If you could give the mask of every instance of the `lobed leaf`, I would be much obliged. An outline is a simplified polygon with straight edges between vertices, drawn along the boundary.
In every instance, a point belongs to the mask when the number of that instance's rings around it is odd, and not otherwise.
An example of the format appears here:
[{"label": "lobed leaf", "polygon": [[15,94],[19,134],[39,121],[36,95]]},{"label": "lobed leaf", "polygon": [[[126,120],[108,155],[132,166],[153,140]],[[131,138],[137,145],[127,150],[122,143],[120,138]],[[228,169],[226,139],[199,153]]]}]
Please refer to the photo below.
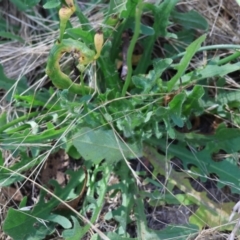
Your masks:
[{"label": "lobed leaf", "polygon": [[192,58],[200,47],[203,42],[206,38],[206,35],[204,35],[200,37],[192,43],[186,48],[186,53],[179,63],[176,67],[177,72],[170,80],[167,85],[168,85],[168,90],[169,92],[173,89],[176,82],[182,77],[186,70]]},{"label": "lobed leaf", "polygon": [[119,160],[123,159],[123,154],[127,158],[133,158],[141,156],[141,149],[135,144],[129,144],[127,145],[120,140],[114,133],[112,130],[104,130],[103,128],[97,129],[93,129],[85,127],[78,131],[73,137],[73,144],[84,159],[92,162],[95,164],[97,164],[104,159],[109,163],[113,164],[118,162]]}]

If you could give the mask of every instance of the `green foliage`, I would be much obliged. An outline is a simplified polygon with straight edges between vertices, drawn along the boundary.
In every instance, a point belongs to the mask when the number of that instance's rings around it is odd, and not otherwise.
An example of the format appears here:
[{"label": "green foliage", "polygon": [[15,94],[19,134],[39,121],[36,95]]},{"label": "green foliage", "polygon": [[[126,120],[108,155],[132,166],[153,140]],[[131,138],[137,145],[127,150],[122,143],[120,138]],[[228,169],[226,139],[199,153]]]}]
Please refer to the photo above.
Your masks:
[{"label": "green foliage", "polygon": [[[191,185],[189,179],[198,179],[202,183],[206,182],[210,174],[216,174],[218,179],[217,186],[220,190],[227,185],[232,193],[237,193],[240,188],[238,162],[235,158],[240,150],[239,143],[240,131],[236,128],[229,128],[223,121],[211,135],[205,135],[195,131],[192,120],[205,114],[221,117],[234,125],[239,125],[239,90],[226,90],[226,75],[239,69],[240,63],[236,61],[237,55],[232,54],[228,59],[211,58],[204,64],[199,63],[196,67],[192,68],[196,55],[202,51],[201,45],[206,40],[206,34],[197,38],[191,29],[208,30],[207,21],[197,12],[179,13],[176,8],[177,0],[162,1],[161,3],[146,3],[140,0],[111,1],[103,11],[102,30],[105,40],[100,58],[86,66],[83,73],[82,84],[97,81],[97,87],[93,94],[74,95],[69,89],[37,88],[29,88],[25,77],[18,82],[7,77],[0,65],[0,88],[8,92],[5,99],[16,109],[16,113],[9,116],[5,113],[0,114],[0,147],[19,159],[6,168],[3,155],[0,156],[0,183],[3,188],[17,182],[23,183],[25,179],[24,174],[34,168],[38,168],[50,153],[63,149],[75,160],[81,160],[89,175],[86,193],[83,197],[79,214],[56,211],[60,199],[66,201],[76,195],[75,190],[83,185],[82,181],[84,173],[82,169],[75,172],[69,171],[70,181],[63,189],[54,181],[50,181],[54,188],[54,195],[45,203],[46,189],[42,189],[37,203],[31,209],[27,205],[27,198],[23,198],[18,209],[9,208],[3,227],[5,233],[14,239],[43,239],[61,227],[63,239],[81,239],[90,231],[91,225],[83,221],[80,216],[87,218],[94,226],[103,212],[106,197],[114,197],[120,192],[121,200],[117,207],[106,212],[103,220],[116,223],[115,232],[105,232],[106,239],[163,239],[173,238],[184,239],[205,226],[206,221],[211,228],[220,223],[216,216],[222,216],[222,222],[226,223],[226,214],[232,203],[225,204],[223,208],[208,198],[206,194],[197,192]],[[196,205],[198,209],[189,219],[190,225],[177,226],[169,226],[162,230],[153,230],[148,225],[144,209],[145,202],[153,207],[168,204]],[[63,33],[63,39],[81,40],[85,48],[94,49],[94,37],[96,32],[82,11],[76,6],[76,15],[82,27],[74,27],[68,22]],[[128,69],[125,81],[121,79],[117,65],[123,53],[123,34],[132,31],[133,35],[129,40],[124,66]],[[153,167],[153,172],[150,177],[141,172],[133,173],[134,164],[131,159],[145,157]],[[161,45],[168,52],[165,57],[155,51],[155,45],[158,38],[173,39],[176,45],[168,43]],[[182,171],[166,171],[172,157],[182,161]],[[139,176],[158,189],[150,192],[139,187],[136,180]],[[136,42],[143,50],[141,57],[133,68],[132,59]],[[164,195],[158,190],[164,188],[156,178],[160,174],[167,179],[165,188],[169,191]],[[59,1],[49,1],[44,4],[45,9],[57,8],[63,4]],[[141,16],[148,13],[153,17],[153,24],[142,23]],[[214,161],[213,156],[222,151],[228,156],[220,162]],[[136,228],[137,238],[132,238],[128,230],[129,224],[134,224]],[[170,26],[174,23],[180,24],[181,30],[171,33]],[[33,6],[38,2],[24,2],[21,11]],[[207,86],[216,84],[218,90],[214,96]],[[109,186],[111,176],[115,176],[119,181]],[[179,188],[183,192],[174,196],[173,187]],[[96,232],[91,239],[101,239]],[[15,35],[5,35],[12,40]],[[13,1],[17,6],[21,2]],[[72,77],[69,70],[67,76]],[[73,70],[69,63],[68,69]],[[133,220],[129,215],[135,215]]]},{"label": "green foliage", "polygon": [[43,6],[43,8],[48,9],[59,7],[61,3],[59,2],[61,1],[55,0],[50,0],[52,1],[47,1]]},{"label": "green foliage", "polygon": [[78,151],[85,160],[90,160],[92,163],[97,164],[101,162],[104,158],[109,164],[113,163],[117,163],[117,161],[122,160],[124,155],[127,158],[133,158],[141,156],[141,152],[136,145],[129,144],[127,145],[120,141],[117,137],[112,130],[106,130],[100,129],[96,130],[88,128],[81,128],[81,130],[76,133],[73,137],[73,144]]},{"label": "green foliage", "polygon": [[146,9],[151,11],[155,20],[153,25],[152,27],[154,30],[155,34],[144,38],[143,43],[142,43],[145,48],[142,58],[135,71],[136,74],[143,73],[145,73],[147,69],[151,62],[151,55],[148,53],[151,53],[153,49],[155,41],[156,41],[158,37],[169,37],[173,35],[167,31],[167,27],[169,24],[169,17],[175,5],[178,1],[179,0],[171,0],[169,1],[165,1],[158,5],[157,3],[156,5],[145,3],[144,7],[146,8]]},{"label": "green foliage", "polygon": [[[54,214],[52,211],[58,206],[60,202],[59,200],[69,200],[69,195],[73,189],[79,185],[79,181],[84,173],[82,169],[78,171],[69,173],[71,176],[70,180],[68,184],[63,191],[61,187],[57,183],[52,181],[52,186],[54,184],[55,194],[60,199],[57,199],[53,196],[46,204],[44,198],[47,192],[41,192],[39,201],[34,207],[33,209],[25,210],[18,210],[11,208],[10,209],[4,223],[4,231],[15,239],[32,239],[33,236],[36,239],[41,239],[52,232],[53,232],[56,223],[67,229],[72,227],[72,223],[65,217],[58,214]],[[21,203],[21,208],[26,207],[26,197]]]},{"label": "green foliage", "polygon": [[200,29],[206,31],[208,30],[208,25],[207,20],[202,17],[198,12],[192,10],[190,11],[185,13],[181,13],[177,11],[173,11],[171,16],[173,17],[174,21],[178,23],[186,29]]},{"label": "green foliage", "polygon": [[184,239],[188,236],[196,231],[196,226],[192,225],[188,225],[185,229],[184,226],[178,227],[168,227],[161,231],[154,231],[148,228],[147,225],[146,221],[146,217],[143,210],[144,210],[144,206],[142,200],[143,199],[137,198],[135,199],[136,203],[136,211],[138,230],[138,239],[144,240],[145,239],[153,240],[156,239],[169,239],[173,238],[177,236],[178,239]]},{"label": "green foliage", "polygon": [[[169,153],[179,158],[184,160],[183,164],[186,169],[188,164],[192,164],[196,166],[201,173],[201,174],[206,176],[209,173],[216,173],[219,179],[218,184],[220,188],[224,186],[227,182],[231,182],[232,186],[231,188],[232,192],[238,192],[238,188],[239,184],[237,163],[233,157],[227,158],[220,162],[214,162],[212,159],[212,155],[222,150],[232,154],[239,151],[239,147],[238,143],[239,139],[239,131],[235,129],[230,129],[223,126],[219,128],[214,136],[210,136],[206,139],[207,138],[198,139],[200,138],[196,134],[192,134],[190,139],[186,134],[185,138],[185,142],[181,142],[176,145],[171,145],[168,149]],[[160,140],[159,142],[160,146],[163,150],[166,148],[166,144],[164,147],[164,141]],[[200,144],[205,146],[204,150],[198,151],[196,149]],[[195,138],[199,140],[196,146],[191,140]],[[186,147],[190,144],[191,148],[189,151]],[[192,155],[194,152],[194,158]]]},{"label": "green foliage", "polygon": [[186,48],[186,53],[179,63],[175,68],[177,71],[176,75],[172,77],[168,83],[168,91],[171,91],[175,85],[178,80],[183,76],[192,58],[200,47],[203,41],[205,40],[206,36],[203,35],[192,43]]},{"label": "green foliage", "polygon": [[75,216],[71,216],[71,218],[73,222],[73,227],[72,229],[68,229],[64,230],[63,234],[61,235],[65,238],[63,239],[70,240],[78,240],[80,235],[81,235],[81,228],[77,218]]},{"label": "green foliage", "polygon": [[[189,222],[199,227],[199,229],[205,226],[207,221],[208,227],[214,227],[220,223],[222,224],[221,229],[224,230],[229,230],[231,229],[229,225],[223,225],[228,222],[229,214],[235,203],[232,202],[220,203],[215,200],[207,198],[207,192],[196,191],[192,186],[190,182],[190,175],[194,179],[198,176],[200,171],[205,171],[205,175],[207,174],[206,171],[211,165],[204,162],[202,158],[198,158],[198,163],[202,168],[197,168],[193,167],[187,172],[178,172],[174,170],[171,170],[171,173],[168,177],[168,182],[166,188],[171,193],[171,197],[167,196],[164,200],[169,204],[174,204],[177,200],[181,204],[187,205],[191,205],[195,204],[198,208],[196,212],[189,218]],[[147,157],[152,164],[154,168],[154,175],[160,174],[166,176],[167,174],[166,170],[166,165],[169,162],[160,161],[158,160],[165,157],[154,149],[148,146],[145,146],[144,151],[144,156]],[[153,194],[148,196],[150,199],[150,205],[154,206],[163,204],[159,195],[159,193],[157,199]],[[171,191],[175,187],[179,188],[185,194],[177,194],[173,203]],[[180,156],[171,150],[169,153],[169,156]],[[183,153],[185,158],[191,159],[189,154]],[[207,178],[202,173],[201,177],[205,179]],[[184,151],[184,148],[179,148],[180,151]],[[223,167],[220,171],[224,172]],[[225,169],[225,173],[227,173],[227,169]],[[209,155],[204,157],[209,158]],[[183,159],[183,155],[182,154],[181,159]],[[211,172],[212,168],[208,171]],[[196,158],[200,156],[198,155]]]},{"label": "green foliage", "polygon": [[[13,94],[13,91],[15,91],[14,93],[22,93],[26,91],[26,89],[28,89],[26,81],[26,79],[22,79],[19,81],[15,83],[15,80],[13,79],[8,78],[5,74],[2,65],[0,65],[0,77],[1,75],[0,82],[0,88],[5,90],[8,91],[8,94],[6,98],[9,102]],[[33,91],[31,91],[30,94],[33,94]]]},{"label": "green foliage", "polygon": [[24,42],[23,39],[18,36],[15,35],[9,32],[3,31],[1,31],[0,34],[1,37],[4,38],[14,40],[16,40],[23,43]]},{"label": "green foliage", "polygon": [[11,2],[21,11],[25,11],[31,8],[39,3],[39,0],[12,0]]}]

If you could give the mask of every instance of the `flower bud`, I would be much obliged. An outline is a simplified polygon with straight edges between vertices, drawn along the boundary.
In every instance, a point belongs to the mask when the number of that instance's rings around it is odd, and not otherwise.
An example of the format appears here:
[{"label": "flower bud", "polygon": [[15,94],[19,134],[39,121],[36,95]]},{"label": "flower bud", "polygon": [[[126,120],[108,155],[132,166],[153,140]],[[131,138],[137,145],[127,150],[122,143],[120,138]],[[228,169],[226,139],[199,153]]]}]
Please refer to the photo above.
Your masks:
[{"label": "flower bud", "polygon": [[95,47],[97,54],[95,55],[95,59],[97,59],[100,55],[103,45],[104,40],[103,35],[103,33],[99,31],[99,32],[96,33],[94,37],[94,41]]}]

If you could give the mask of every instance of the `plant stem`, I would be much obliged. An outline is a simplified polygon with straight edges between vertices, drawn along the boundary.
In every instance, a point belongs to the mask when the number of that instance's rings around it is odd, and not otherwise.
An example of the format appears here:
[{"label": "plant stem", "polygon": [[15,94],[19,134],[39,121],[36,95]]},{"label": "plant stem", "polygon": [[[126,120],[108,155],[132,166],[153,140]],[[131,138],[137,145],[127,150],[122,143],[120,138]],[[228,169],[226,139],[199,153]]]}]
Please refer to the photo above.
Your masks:
[{"label": "plant stem", "polygon": [[[33,112],[18,118],[6,124],[2,127],[0,127],[0,133],[1,133],[5,130],[15,125],[35,116],[39,115],[39,112]],[[48,111],[44,112],[41,114],[47,113],[47,112]]]},{"label": "plant stem", "polygon": [[220,60],[219,59],[218,65],[223,65],[224,64],[232,61],[239,57],[240,57],[240,51],[236,51],[235,53],[231,54],[231,55],[224,58]]},{"label": "plant stem", "polygon": [[[105,197],[108,187],[108,183],[110,175],[112,171],[112,169],[110,166],[106,165],[105,166],[102,170],[104,177],[100,182],[99,180],[99,194],[98,198],[95,203],[96,205],[96,207],[93,212],[90,221],[93,225],[96,222],[102,209],[104,203]],[[89,230],[91,226],[88,224],[81,229],[81,237],[85,235]],[[92,185],[92,189],[94,188],[95,182],[95,178],[94,180],[94,184]],[[94,175],[93,177],[95,177]]]},{"label": "plant stem", "polygon": [[78,5],[78,4],[75,3],[76,8],[76,12],[75,13],[78,18],[80,23],[81,23],[81,28],[85,31],[90,31],[88,32],[92,31],[92,28],[90,23],[88,19],[83,13]]},{"label": "plant stem", "polygon": [[[226,44],[221,44],[217,45],[205,46],[199,48],[197,51],[198,52],[211,50],[222,49],[231,49],[235,50],[240,49],[240,45]],[[183,56],[187,53],[186,52],[182,52],[178,54],[173,56],[173,57],[170,58],[175,59]]]},{"label": "plant stem", "polygon": [[135,17],[135,23],[134,34],[130,43],[129,48],[127,54],[127,64],[128,70],[126,79],[122,91],[122,96],[125,96],[128,88],[130,84],[131,80],[132,72],[132,57],[135,45],[137,41],[140,31],[140,27],[141,19],[143,4],[142,0],[139,0],[138,4],[136,8]]},{"label": "plant stem", "polygon": [[[49,112],[49,110],[48,110],[41,112],[41,115],[39,116],[36,115],[39,115],[39,112],[33,112],[25,115],[13,120],[10,122],[6,124],[2,127],[0,129],[0,133],[1,133],[15,125],[19,123],[23,123],[24,121],[29,120],[29,119],[34,117],[37,116],[35,119],[36,122],[38,123],[44,120],[48,120],[52,118],[52,116],[53,112]],[[17,127],[13,129],[12,129],[5,132],[9,134],[25,129],[26,126],[24,124],[22,125]],[[58,114],[59,115],[64,113],[66,111],[62,109],[57,112]],[[46,114],[46,116],[43,115]]]}]

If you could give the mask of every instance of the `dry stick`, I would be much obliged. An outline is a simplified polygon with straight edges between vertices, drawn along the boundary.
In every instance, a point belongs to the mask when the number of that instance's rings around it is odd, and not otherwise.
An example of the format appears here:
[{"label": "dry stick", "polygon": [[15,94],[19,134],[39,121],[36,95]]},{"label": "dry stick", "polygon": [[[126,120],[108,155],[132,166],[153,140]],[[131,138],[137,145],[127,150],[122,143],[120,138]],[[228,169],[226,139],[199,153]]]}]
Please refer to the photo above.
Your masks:
[{"label": "dry stick", "polygon": [[[232,212],[229,218],[229,222],[232,221],[233,217],[235,216],[236,212],[239,214],[240,214],[240,201],[238,201],[233,208]],[[236,233],[240,226],[240,219],[238,218],[237,222],[234,228],[228,238],[228,240],[234,240]]]},{"label": "dry stick", "polygon": [[235,236],[240,226],[240,219],[238,219],[236,224],[234,228],[229,236],[227,240],[234,240],[235,238]]},{"label": "dry stick", "polygon": [[210,32],[209,36],[211,37],[214,30],[215,24],[216,26],[217,19],[218,17],[223,4],[223,0],[221,0],[219,5],[216,17],[212,26],[211,32]]}]

